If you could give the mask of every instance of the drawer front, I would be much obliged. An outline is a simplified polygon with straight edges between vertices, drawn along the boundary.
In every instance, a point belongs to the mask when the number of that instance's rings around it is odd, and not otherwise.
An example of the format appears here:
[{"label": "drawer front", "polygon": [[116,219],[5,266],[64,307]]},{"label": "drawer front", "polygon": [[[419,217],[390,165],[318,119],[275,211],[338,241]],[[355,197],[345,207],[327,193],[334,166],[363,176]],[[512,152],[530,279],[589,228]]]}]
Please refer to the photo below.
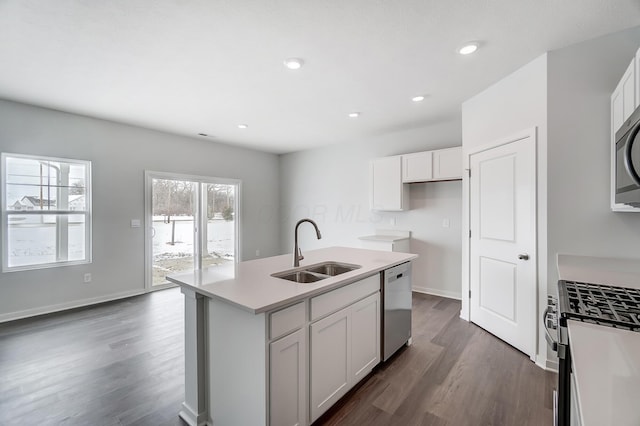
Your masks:
[{"label": "drawer front", "polygon": [[315,320],[351,304],[375,292],[380,290],[380,274],[375,275],[337,289],[318,296],[311,299],[311,321]]},{"label": "drawer front", "polygon": [[270,314],[270,327],[269,338],[274,339],[304,326],[306,315],[305,303],[304,301]]}]

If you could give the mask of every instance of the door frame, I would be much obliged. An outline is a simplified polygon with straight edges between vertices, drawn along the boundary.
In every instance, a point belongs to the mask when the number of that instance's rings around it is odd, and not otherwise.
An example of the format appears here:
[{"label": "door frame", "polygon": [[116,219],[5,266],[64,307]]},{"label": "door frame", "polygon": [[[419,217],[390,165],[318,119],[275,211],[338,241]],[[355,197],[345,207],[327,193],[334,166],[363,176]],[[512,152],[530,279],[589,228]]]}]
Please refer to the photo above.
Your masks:
[{"label": "door frame", "polygon": [[471,240],[469,236],[471,221],[471,187],[469,179],[471,156],[483,152],[524,139],[530,138],[534,146],[534,198],[533,202],[534,226],[533,252],[535,257],[534,274],[535,285],[531,290],[530,298],[536,303],[532,311],[536,317],[532,319],[534,326],[530,337],[532,352],[529,356],[532,361],[537,362],[539,325],[537,318],[541,301],[539,294],[540,290],[540,265],[538,243],[539,224],[538,199],[539,194],[538,151],[537,128],[534,126],[488,143],[477,146],[464,151],[463,159],[464,163],[463,184],[463,192],[465,196],[463,202],[463,218],[462,222],[463,241],[463,270],[461,294],[462,302],[460,317],[471,322],[471,306],[469,297],[471,285]]},{"label": "door frame", "polygon": [[[238,179],[216,177],[212,176],[192,175],[179,173],[144,170],[144,177],[144,282],[145,292],[160,290],[176,286],[176,284],[168,283],[152,286],[152,266],[153,260],[152,225],[149,221],[152,213],[152,179],[185,180],[204,184],[213,183],[220,184],[235,185],[237,189],[234,206],[235,217],[234,236],[234,262],[238,264],[241,260],[241,232],[240,221],[242,216],[241,211],[241,207],[242,181]],[[205,210],[201,207],[200,196],[197,197],[196,204],[196,214],[194,217],[196,223],[202,223],[206,214]],[[202,241],[194,241],[194,247],[198,254],[202,251]],[[200,261],[194,258],[194,268],[199,268]]]}]

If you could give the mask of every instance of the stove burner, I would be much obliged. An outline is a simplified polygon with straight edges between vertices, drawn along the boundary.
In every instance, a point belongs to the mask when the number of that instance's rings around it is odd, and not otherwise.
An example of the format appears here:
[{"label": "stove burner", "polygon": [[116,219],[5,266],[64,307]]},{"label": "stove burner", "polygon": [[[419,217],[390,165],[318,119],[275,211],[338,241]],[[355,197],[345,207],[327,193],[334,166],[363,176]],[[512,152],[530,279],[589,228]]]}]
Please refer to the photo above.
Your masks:
[{"label": "stove burner", "polygon": [[564,318],[621,328],[640,332],[640,290],[618,287],[561,280],[559,284],[560,308],[560,315]]}]

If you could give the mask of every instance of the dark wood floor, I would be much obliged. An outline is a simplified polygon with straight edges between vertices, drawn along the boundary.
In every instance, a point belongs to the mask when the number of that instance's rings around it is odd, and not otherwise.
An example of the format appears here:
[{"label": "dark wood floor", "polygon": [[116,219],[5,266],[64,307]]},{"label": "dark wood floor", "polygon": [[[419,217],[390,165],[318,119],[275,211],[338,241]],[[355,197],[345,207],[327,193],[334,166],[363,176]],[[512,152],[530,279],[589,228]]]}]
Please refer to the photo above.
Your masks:
[{"label": "dark wood floor", "polygon": [[[0,425],[185,425],[177,416],[184,394],[183,335],[183,299],[177,288],[88,308],[8,323],[0,324]],[[428,295],[414,294],[413,345],[400,351],[394,359],[377,369],[367,381],[316,424],[334,425],[552,425],[551,395],[556,375],[539,370],[527,357],[476,326],[459,319],[460,302]]]}]

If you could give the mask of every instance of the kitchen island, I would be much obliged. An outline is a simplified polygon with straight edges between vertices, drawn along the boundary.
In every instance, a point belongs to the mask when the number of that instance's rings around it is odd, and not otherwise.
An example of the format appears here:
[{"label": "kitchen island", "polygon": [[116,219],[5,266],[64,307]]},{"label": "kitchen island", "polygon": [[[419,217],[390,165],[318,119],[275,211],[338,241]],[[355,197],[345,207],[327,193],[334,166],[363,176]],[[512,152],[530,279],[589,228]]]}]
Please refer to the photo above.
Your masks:
[{"label": "kitchen island", "polygon": [[418,257],[413,254],[338,247],[307,251],[299,269],[327,262],[337,262],[357,268],[310,283],[300,283],[273,276],[292,269],[292,255],[284,255],[168,276],[168,280],[180,285],[185,297],[185,400],[180,415],[190,425],[250,425],[310,424],[362,379],[380,362],[380,272]]}]

